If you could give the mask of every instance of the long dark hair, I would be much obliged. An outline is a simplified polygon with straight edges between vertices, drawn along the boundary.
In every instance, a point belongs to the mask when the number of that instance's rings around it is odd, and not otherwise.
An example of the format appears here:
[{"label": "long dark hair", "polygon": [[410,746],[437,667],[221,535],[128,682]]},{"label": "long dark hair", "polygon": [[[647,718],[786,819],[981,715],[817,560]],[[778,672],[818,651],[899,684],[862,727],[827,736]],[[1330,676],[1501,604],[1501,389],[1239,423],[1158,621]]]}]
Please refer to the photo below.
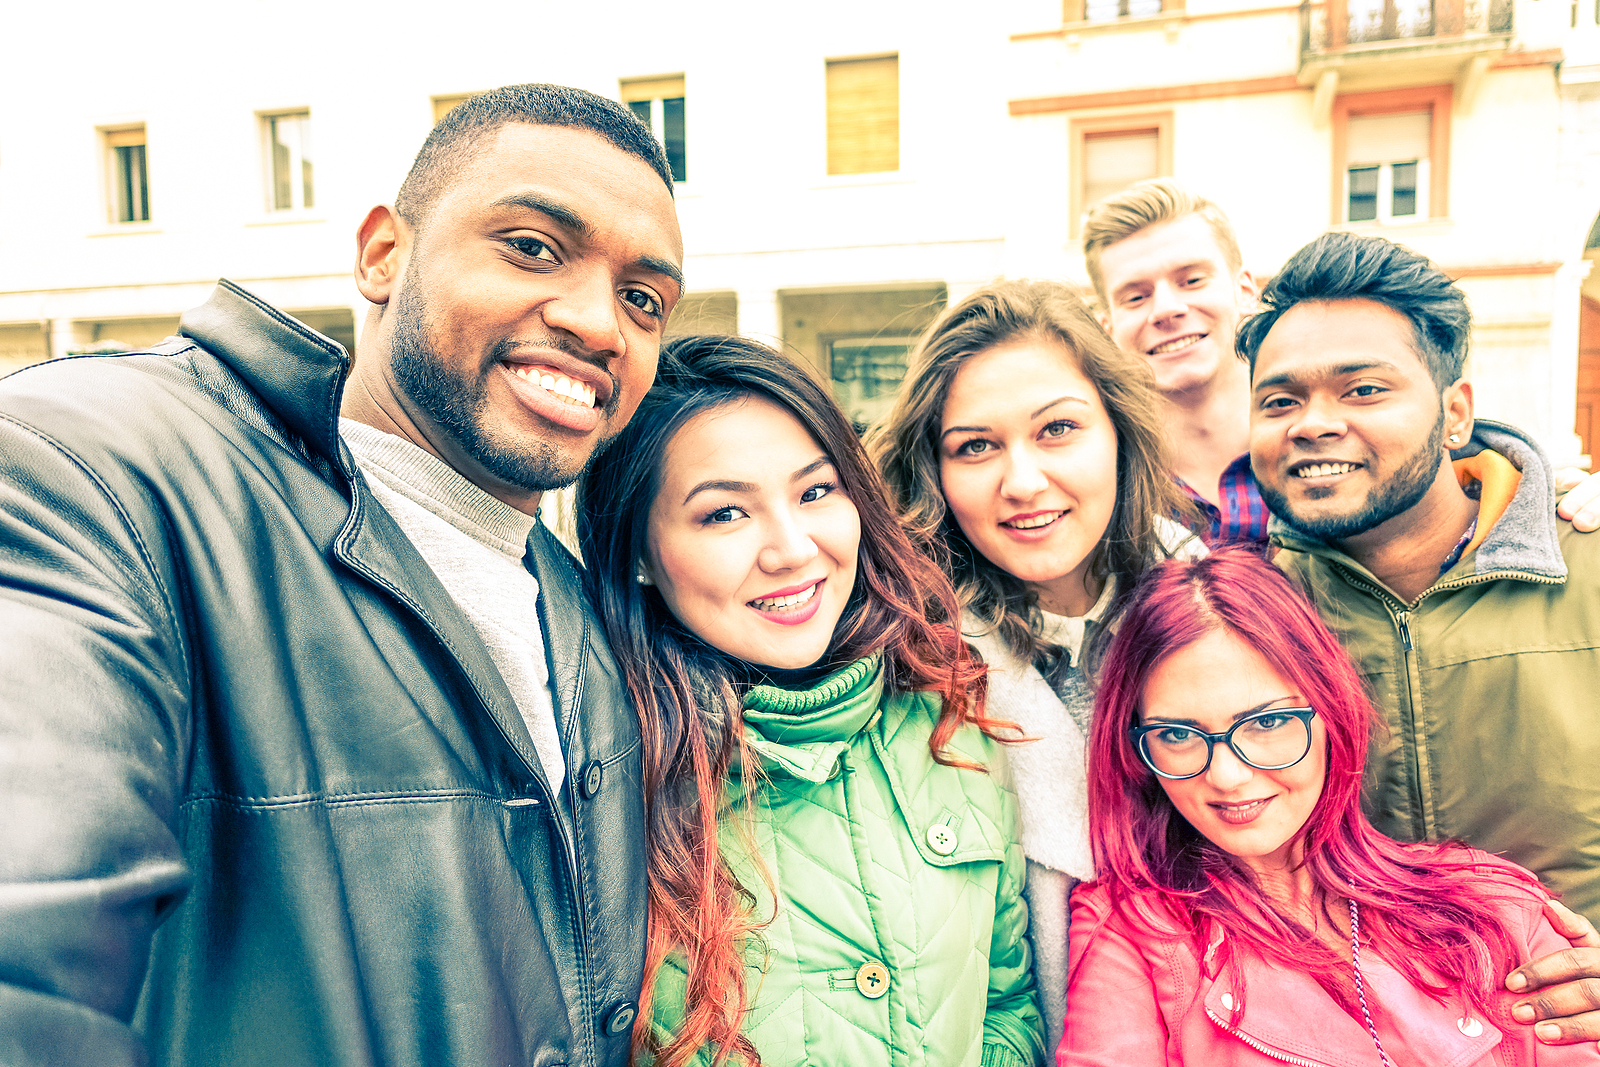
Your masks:
[{"label": "long dark hair", "polygon": [[1126,732],[1137,720],[1145,686],[1156,667],[1171,654],[1213,631],[1228,631],[1256,650],[1313,707],[1325,728],[1328,749],[1324,788],[1303,829],[1303,863],[1323,901],[1344,897],[1361,904],[1363,924],[1378,952],[1414,985],[1441,999],[1459,990],[1482,1011],[1508,966],[1520,963],[1515,945],[1493,906],[1494,898],[1532,899],[1537,892],[1534,876],[1503,861],[1477,858],[1459,845],[1402,845],[1376,831],[1360,810],[1360,788],[1375,714],[1355,667],[1309,603],[1282,573],[1249,548],[1232,547],[1195,562],[1167,561],[1154,570],[1126,605],[1103,665],[1089,747],[1089,823],[1096,868],[1120,905],[1141,894],[1153,894],[1161,923],[1188,934],[1206,951],[1204,920],[1212,920],[1280,966],[1310,973],[1340,1000],[1350,957],[1332,950],[1309,929],[1276,911],[1247,867],[1197,832],[1174,807],[1155,775],[1138,758]]},{"label": "long dark hair", "polygon": [[996,628],[1013,654],[1024,660],[1050,660],[1054,651],[1037,638],[1042,622],[1035,596],[1022,581],[989,561],[969,543],[949,511],[942,492],[938,447],[943,413],[951,382],[965,361],[1004,343],[1030,338],[1060,343],[1095,388],[1113,424],[1117,439],[1117,497],[1107,530],[1091,553],[1087,571],[1100,581],[1113,576],[1125,593],[1152,563],[1168,555],[1157,527],[1161,515],[1192,523],[1192,510],[1168,475],[1159,397],[1146,361],[1117,347],[1068,284],[1048,281],[1003,281],[984,287],[948,309],[918,341],[891,413],[868,435],[868,446],[914,536],[951,575],[965,606],[982,621]]},{"label": "long dark hair", "polygon": [[[829,646],[827,662],[840,664],[881,652],[887,685],[897,691],[938,691],[943,707],[929,744],[939,762],[971,766],[946,755],[943,748],[964,722],[997,729],[982,713],[985,674],[958,637],[956,595],[940,571],[913,546],[891,511],[883,484],[843,413],[811,370],[756,342],[731,336],[693,336],[674,340],[662,348],[656,381],[626,429],[594,463],[578,488],[578,535],[598,609],[640,715],[644,745],[650,921],[645,987],[634,1047],[651,1050],[661,1067],[681,1065],[704,1046],[755,1064],[759,1056],[738,1030],[747,1001],[743,941],[761,925],[751,913],[752,899],[732,875],[718,848],[718,823],[731,764],[754,765],[743,753],[740,685],[725,659],[678,624],[655,589],[635,582],[636,568],[646,555],[649,512],[661,485],[661,458],[677,431],[700,413],[756,396],[790,413],[815,437],[833,464],[841,490],[857,508],[861,528],[856,583]],[[664,958],[676,948],[688,957],[688,999],[683,1026],[668,1042],[655,1049],[648,1022],[653,978]]]}]

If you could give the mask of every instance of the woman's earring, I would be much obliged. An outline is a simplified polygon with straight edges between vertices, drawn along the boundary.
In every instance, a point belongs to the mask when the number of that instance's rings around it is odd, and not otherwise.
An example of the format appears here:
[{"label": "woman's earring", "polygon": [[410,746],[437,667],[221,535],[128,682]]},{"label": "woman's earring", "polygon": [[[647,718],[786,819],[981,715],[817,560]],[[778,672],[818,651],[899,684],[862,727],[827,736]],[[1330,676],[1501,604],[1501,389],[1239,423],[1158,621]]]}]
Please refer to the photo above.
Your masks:
[{"label": "woman's earring", "polygon": [[652,585],[654,584],[650,577],[646,572],[644,563],[641,560],[636,566],[634,578],[637,584],[644,586]]}]

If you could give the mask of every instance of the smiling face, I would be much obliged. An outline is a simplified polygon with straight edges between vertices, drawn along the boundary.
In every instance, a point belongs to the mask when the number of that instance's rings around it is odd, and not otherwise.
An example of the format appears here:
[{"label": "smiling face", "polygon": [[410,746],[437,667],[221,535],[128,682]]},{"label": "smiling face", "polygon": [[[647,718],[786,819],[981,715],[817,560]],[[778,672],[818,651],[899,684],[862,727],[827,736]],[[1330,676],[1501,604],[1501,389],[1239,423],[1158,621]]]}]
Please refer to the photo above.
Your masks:
[{"label": "smiling face", "polygon": [[1107,296],[1106,318],[1110,334],[1124,349],[1144,355],[1149,361],[1162,393],[1180,393],[1209,385],[1234,362],[1234,338],[1240,316],[1253,306],[1257,295],[1249,272],[1231,268],[1208,222],[1193,214],[1145,228],[1100,251],[1100,269]]},{"label": "smiling face", "polygon": [[[1276,881],[1298,856],[1300,834],[1321,795],[1326,774],[1327,756],[1326,732],[1320,716],[1310,722],[1311,744],[1304,758],[1290,767],[1267,772],[1244,764],[1226,744],[1216,743],[1208,770],[1191,779],[1159,781],[1175,808],[1194,828],[1217,847],[1237,857],[1267,879]],[[1168,655],[1150,673],[1141,702],[1141,724],[1169,723],[1210,733],[1225,733],[1241,718],[1270,709],[1305,707],[1304,697],[1258,651],[1230,631],[1219,628]],[[1266,719],[1265,726],[1298,730],[1294,721]]]},{"label": "smiling face", "polygon": [[1413,510],[1432,494],[1458,493],[1443,442],[1447,433],[1470,434],[1471,416],[1470,389],[1458,381],[1441,394],[1416,349],[1411,320],[1387,306],[1365,299],[1330,303],[1302,303],[1286,311],[1264,338],[1255,361],[1251,423],[1252,465],[1264,499],[1275,513],[1305,534],[1338,542],[1375,530],[1384,536],[1403,534],[1411,522]]},{"label": "smiling face", "polygon": [[1079,616],[1091,608],[1098,593],[1084,582],[1090,555],[1105,534],[1115,506],[1117,487],[1117,435],[1098,391],[1079,369],[1075,358],[1058,340],[1032,337],[1007,342],[968,358],[952,378],[942,415],[939,450],[941,487],[951,515],[971,545],[994,565],[1036,588],[1046,610]]},{"label": "smiling face", "polygon": [[388,358],[357,360],[355,376],[402,431],[488,492],[518,507],[533,493],[572,482],[599,446],[624,426],[653,379],[664,323],[680,294],[682,246],[671,195],[651,166],[586,130],[512,123],[495,132],[434,203],[419,232],[394,219],[392,299],[381,322]]},{"label": "smiling face", "polygon": [[816,440],[792,414],[768,400],[752,397],[693,415],[671,439],[663,453],[659,489],[648,516],[646,573],[677,620],[711,647],[750,663],[784,669],[807,667],[825,656],[854,586],[861,524],[854,504],[839,488],[833,465]]}]

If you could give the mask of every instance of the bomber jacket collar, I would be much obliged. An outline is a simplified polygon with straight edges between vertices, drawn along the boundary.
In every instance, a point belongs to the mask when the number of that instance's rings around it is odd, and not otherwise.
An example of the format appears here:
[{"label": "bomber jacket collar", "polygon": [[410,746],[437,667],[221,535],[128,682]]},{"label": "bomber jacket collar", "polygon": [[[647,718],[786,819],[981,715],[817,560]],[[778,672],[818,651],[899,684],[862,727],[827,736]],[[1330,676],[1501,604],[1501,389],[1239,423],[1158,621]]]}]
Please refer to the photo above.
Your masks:
[{"label": "bomber jacket collar", "polygon": [[243,379],[310,449],[341,467],[337,425],[343,386],[352,361],[341,346],[271,306],[235,284],[223,278],[206,303],[183,314],[178,332],[197,341]]},{"label": "bomber jacket collar", "polygon": [[[1559,545],[1551,465],[1547,456],[1527,435],[1508,425],[1488,420],[1477,420],[1469,443],[1452,454],[1457,458],[1472,456],[1487,449],[1500,453],[1522,472],[1521,483],[1504,513],[1480,542],[1440,579],[1441,583],[1474,576],[1492,576],[1546,582],[1564,582],[1568,571]],[[1370,572],[1330,543],[1300,534],[1274,515],[1269,526],[1273,542],[1287,549],[1321,557],[1377,582]]]},{"label": "bomber jacket collar", "polygon": [[765,769],[813,782],[822,782],[832,775],[840,758],[856,736],[872,722],[882,700],[883,682],[880,657],[875,655],[855,661],[827,677],[809,690],[795,691],[762,684],[751,689],[744,698],[744,733],[747,746],[759,757]]}]

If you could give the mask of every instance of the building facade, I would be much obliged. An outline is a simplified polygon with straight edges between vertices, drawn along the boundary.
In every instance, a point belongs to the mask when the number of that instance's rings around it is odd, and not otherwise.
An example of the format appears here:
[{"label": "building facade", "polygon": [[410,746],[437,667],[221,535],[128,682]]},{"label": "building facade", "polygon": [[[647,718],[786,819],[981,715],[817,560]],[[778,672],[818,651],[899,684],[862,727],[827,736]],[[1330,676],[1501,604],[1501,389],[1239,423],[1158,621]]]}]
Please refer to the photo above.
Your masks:
[{"label": "building facade", "polygon": [[1600,283],[1586,278],[1600,188],[1600,0],[1013,0],[986,7],[931,0],[908,18],[902,4],[822,0],[804,11],[704,0],[674,9],[464,0],[448,16],[294,1],[204,8],[159,3],[131,24],[109,3],[13,14],[16,41],[73,41],[70,67],[53,49],[24,50],[0,75],[0,367],[159,339],[225,275],[347,345],[355,345],[367,310],[351,280],[355,229],[370,204],[390,200],[432,122],[467,94],[511,81],[564,81],[623,101],[658,132],[674,165],[689,288],[672,332],[737,332],[787,344],[831,378],[840,401],[862,422],[884,410],[911,339],[950,301],[999,276],[1061,277],[1087,284],[1076,231],[1089,203],[1139,177],[1170,173],[1222,204],[1236,221],[1248,267],[1265,279],[1299,246],[1330,226],[1379,233],[1419,249],[1462,280],[1478,318],[1471,366],[1481,413],[1525,425],[1563,459],[1587,450],[1572,430],[1584,403],[1579,352],[1600,347],[1581,327],[1600,318]]}]

